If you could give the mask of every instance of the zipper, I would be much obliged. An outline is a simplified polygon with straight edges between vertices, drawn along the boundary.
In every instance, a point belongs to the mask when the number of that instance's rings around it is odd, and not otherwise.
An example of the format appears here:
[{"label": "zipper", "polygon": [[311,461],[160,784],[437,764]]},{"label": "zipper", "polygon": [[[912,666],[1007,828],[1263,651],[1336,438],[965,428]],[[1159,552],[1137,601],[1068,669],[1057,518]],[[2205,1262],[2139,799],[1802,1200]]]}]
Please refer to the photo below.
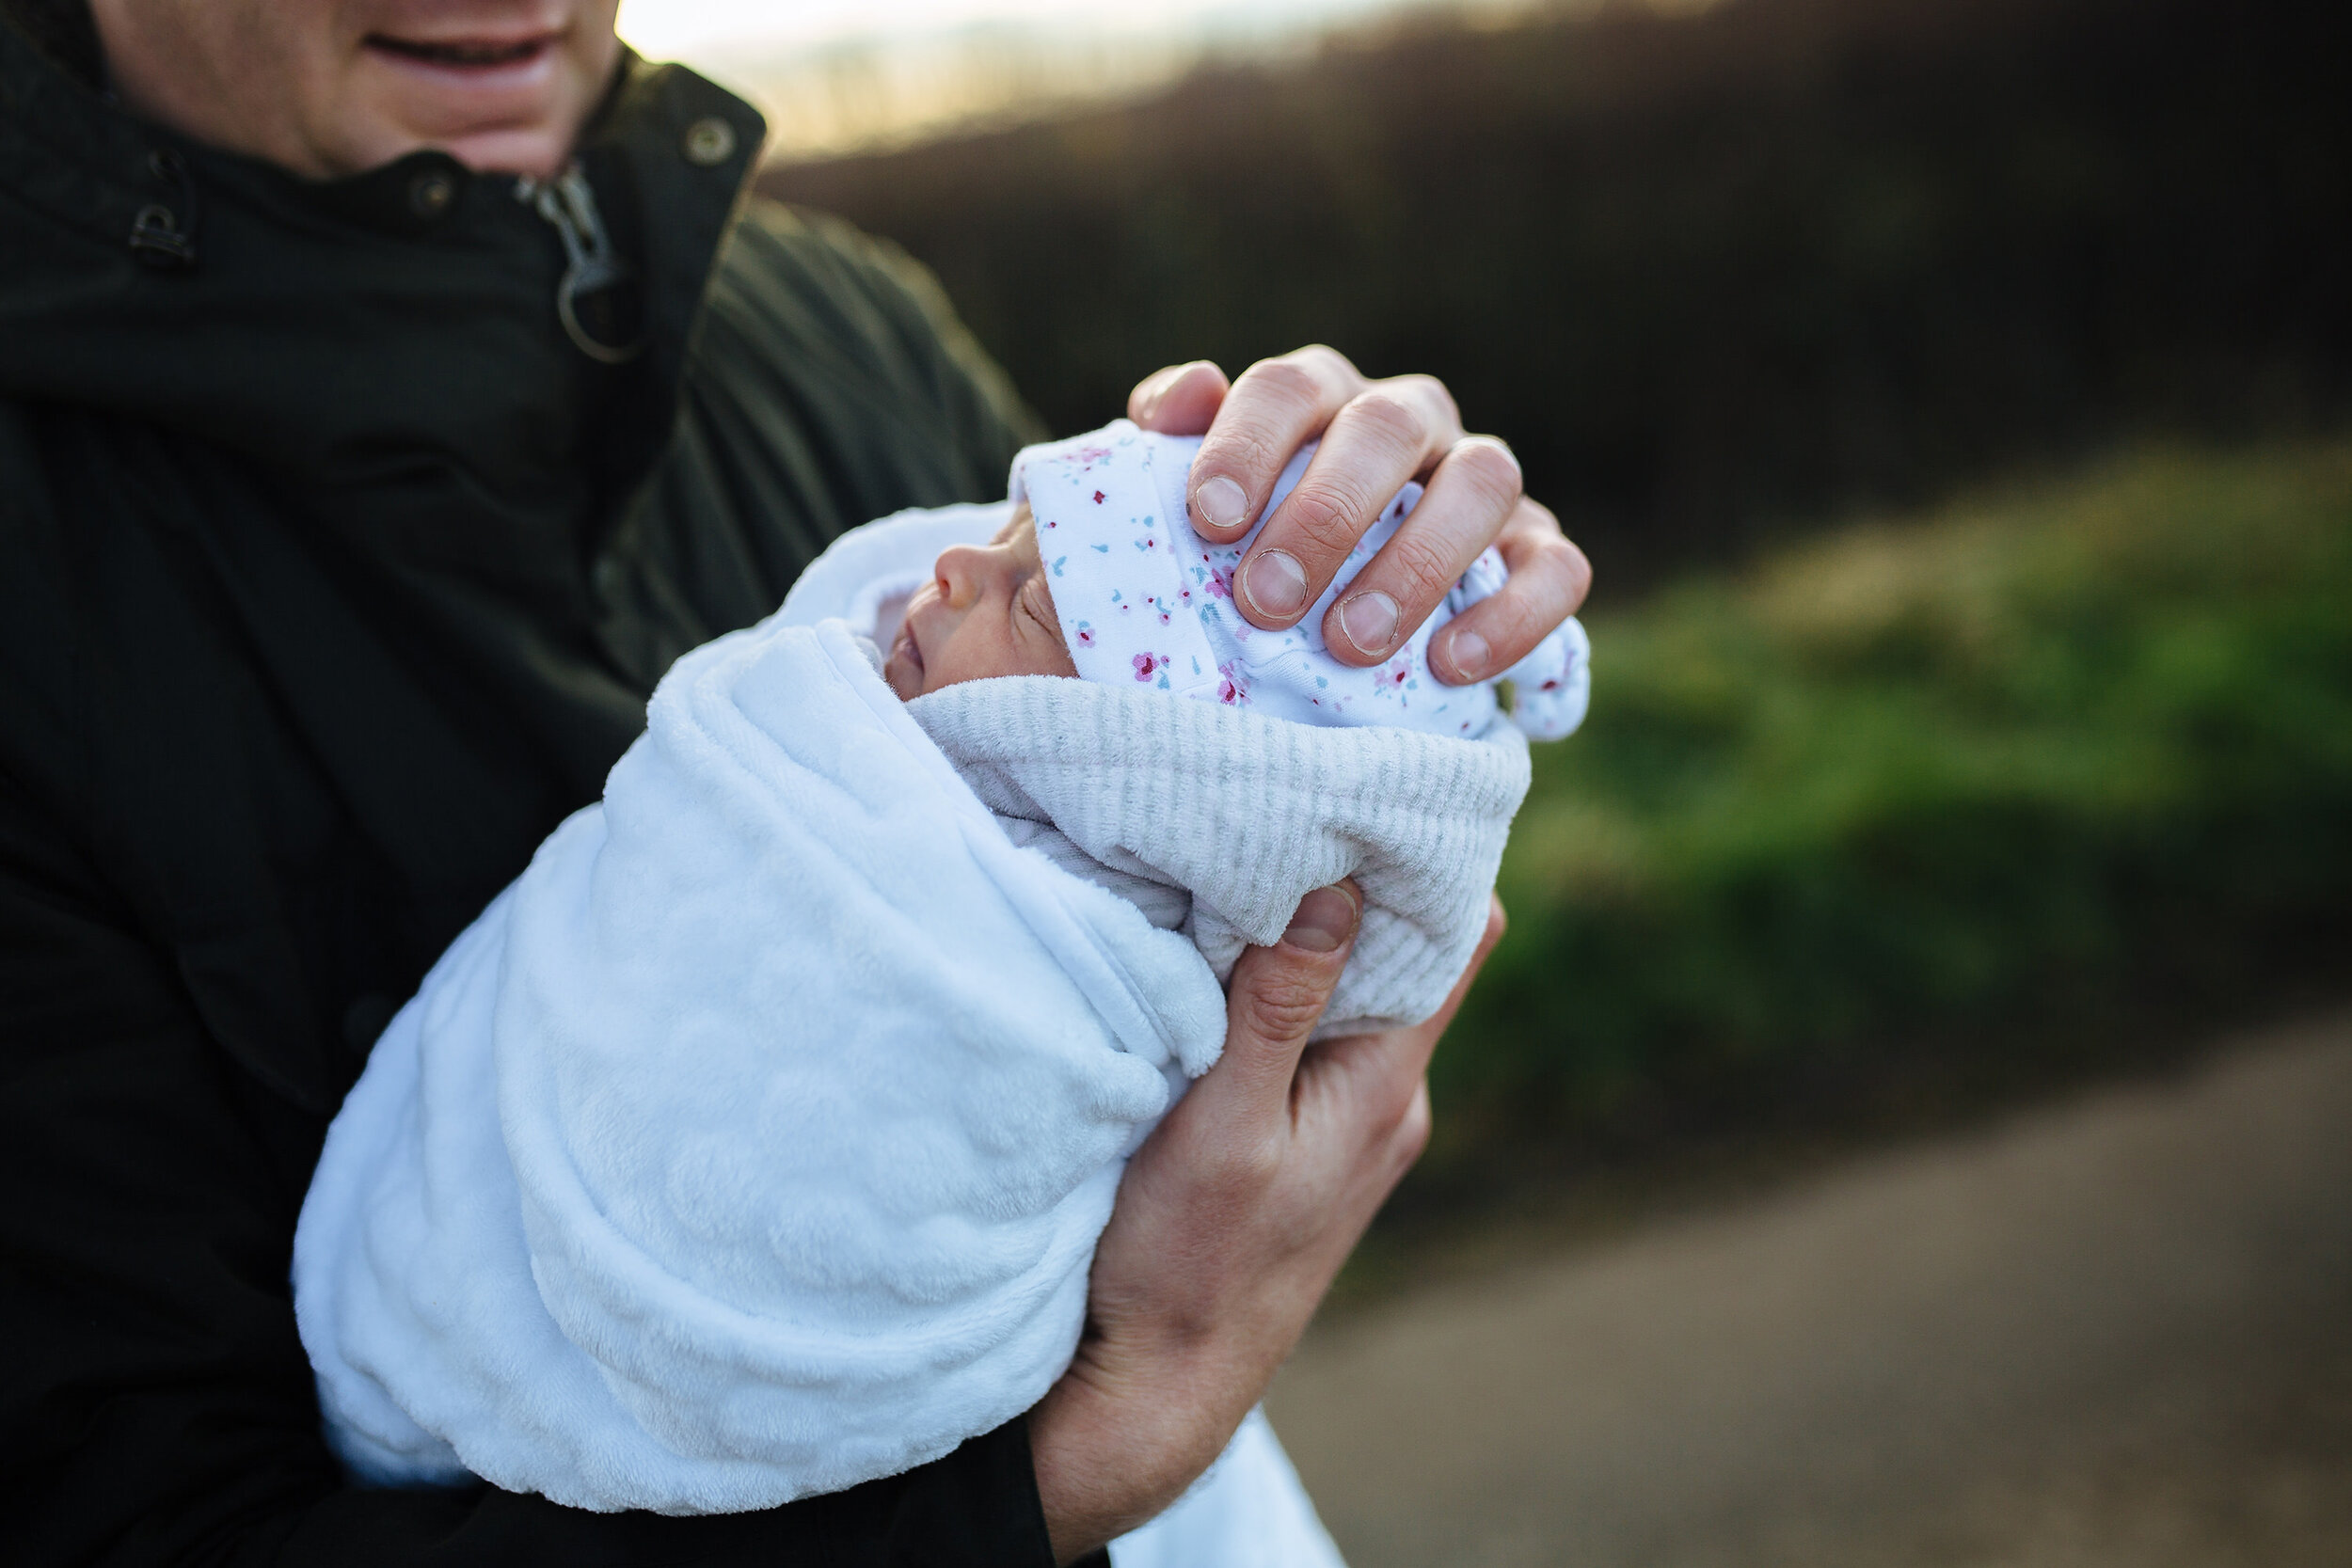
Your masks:
[{"label": "zipper", "polygon": [[514,189],[516,199],[531,207],[558,232],[566,254],[567,267],[557,286],[556,304],[559,319],[577,348],[601,364],[619,365],[636,358],[644,350],[646,338],[642,329],[634,340],[622,345],[607,344],[588,332],[578,315],[577,300],[620,286],[634,277],[636,270],[615,253],[597,210],[591,187],[576,160],[550,181],[518,176]]}]

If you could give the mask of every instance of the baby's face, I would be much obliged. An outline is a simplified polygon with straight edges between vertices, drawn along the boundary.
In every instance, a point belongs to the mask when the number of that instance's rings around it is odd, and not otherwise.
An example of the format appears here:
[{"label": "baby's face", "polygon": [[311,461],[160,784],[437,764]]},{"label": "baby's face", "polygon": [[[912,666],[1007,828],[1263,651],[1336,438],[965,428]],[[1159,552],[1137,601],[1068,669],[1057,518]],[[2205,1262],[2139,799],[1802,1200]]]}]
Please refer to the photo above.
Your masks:
[{"label": "baby's face", "polygon": [[1038,551],[1031,514],[1025,504],[1016,507],[1009,523],[988,546],[953,546],[937,558],[932,579],[914,592],[884,665],[883,679],[902,701],[972,679],[1015,675],[1077,675],[1064,641]]}]

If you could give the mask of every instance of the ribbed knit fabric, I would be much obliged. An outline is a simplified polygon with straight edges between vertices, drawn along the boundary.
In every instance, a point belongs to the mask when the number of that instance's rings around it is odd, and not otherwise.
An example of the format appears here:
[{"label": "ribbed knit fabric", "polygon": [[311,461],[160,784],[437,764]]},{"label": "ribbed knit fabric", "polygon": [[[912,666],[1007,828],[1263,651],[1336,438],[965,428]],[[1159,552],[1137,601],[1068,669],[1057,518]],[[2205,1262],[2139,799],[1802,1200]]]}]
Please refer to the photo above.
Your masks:
[{"label": "ribbed knit fabric", "polygon": [[1186,929],[1222,981],[1246,945],[1277,942],[1305,894],[1352,874],[1366,898],[1358,942],[1317,1037],[1419,1022],[1434,1013],[1461,974],[1480,935],[1510,822],[1529,784],[1527,743],[1515,728],[1500,724],[1476,742],[1390,727],[1320,728],[1230,707],[1073,680],[1030,677],[965,683],[917,698],[907,708],[991,811],[1004,817],[1048,824],[1113,872],[1188,890],[1194,902]]}]

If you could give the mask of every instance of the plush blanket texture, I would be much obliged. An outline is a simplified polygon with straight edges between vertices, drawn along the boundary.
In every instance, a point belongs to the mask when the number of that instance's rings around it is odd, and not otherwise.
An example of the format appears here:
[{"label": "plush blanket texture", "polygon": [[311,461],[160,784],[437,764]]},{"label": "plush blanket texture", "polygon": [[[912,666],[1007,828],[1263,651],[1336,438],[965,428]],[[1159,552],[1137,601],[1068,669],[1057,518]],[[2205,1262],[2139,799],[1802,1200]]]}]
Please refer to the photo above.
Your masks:
[{"label": "plush blanket texture", "polygon": [[[1079,1332],[1090,1257],[1129,1153],[1222,1045],[1221,972],[1245,942],[1274,941],[1303,893],[1352,871],[1367,891],[1366,924],[1343,1001],[1359,1024],[1431,1012],[1467,960],[1528,764],[1516,731],[1471,742],[1391,730],[1318,730],[1152,694],[1042,679],[979,682],[900,705],[873,673],[871,646],[839,620],[798,625],[858,573],[833,559],[784,613],[684,657],[655,694],[647,733],[612,770],[604,801],[573,816],[444,958],[387,1032],[329,1134],[295,1239],[296,1310],[337,1448],[358,1473],[393,1483],[483,1478],[583,1508],[713,1512],[763,1508],[919,1465],[1028,1409],[1065,1367]],[[1210,1481],[1120,1551],[1122,1561],[1335,1561],[1263,1427],[1250,1426]],[[1251,1560],[1205,1544],[1244,1518],[1271,1554]],[[970,535],[989,514],[966,508],[951,525]]]}]

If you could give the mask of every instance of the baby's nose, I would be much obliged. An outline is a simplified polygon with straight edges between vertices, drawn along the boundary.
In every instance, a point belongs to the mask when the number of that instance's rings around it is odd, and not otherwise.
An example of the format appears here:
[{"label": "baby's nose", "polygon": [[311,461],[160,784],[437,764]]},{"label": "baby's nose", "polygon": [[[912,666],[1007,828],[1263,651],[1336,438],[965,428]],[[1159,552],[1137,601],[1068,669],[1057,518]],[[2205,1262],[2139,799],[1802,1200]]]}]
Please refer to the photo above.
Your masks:
[{"label": "baby's nose", "polygon": [[957,545],[942,552],[935,563],[935,572],[943,595],[950,608],[962,610],[988,594],[990,590],[1009,578],[1017,566],[1013,552],[1007,546]]}]

